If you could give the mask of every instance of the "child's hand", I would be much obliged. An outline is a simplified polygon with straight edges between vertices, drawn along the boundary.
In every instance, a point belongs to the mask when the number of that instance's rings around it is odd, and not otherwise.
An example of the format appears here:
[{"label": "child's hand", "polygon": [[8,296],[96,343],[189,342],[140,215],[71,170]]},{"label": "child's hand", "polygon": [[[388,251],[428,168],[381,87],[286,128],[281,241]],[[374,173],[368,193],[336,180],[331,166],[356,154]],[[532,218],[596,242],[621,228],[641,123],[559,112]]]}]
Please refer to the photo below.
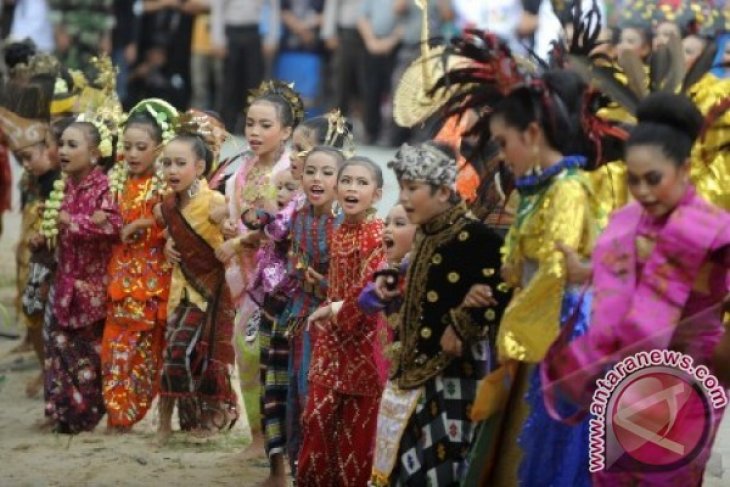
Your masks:
[{"label": "child's hand", "polygon": [[333,317],[333,311],[331,305],[327,305],[319,308],[310,315],[307,321],[307,330],[309,331],[312,326],[316,326],[319,331],[325,331],[325,323]]},{"label": "child's hand", "polygon": [[259,226],[261,222],[257,215],[257,211],[252,208],[243,213],[241,218],[243,222],[246,226],[250,228],[254,228]]},{"label": "child's hand", "polygon": [[226,205],[218,205],[210,209],[209,218],[214,224],[219,225],[225,221],[228,216],[228,209]]},{"label": "child's hand", "polygon": [[497,305],[498,303],[493,296],[490,286],[483,284],[475,284],[470,289],[463,301],[461,306],[465,308],[477,308]]},{"label": "child's hand", "polygon": [[238,234],[238,229],[236,224],[232,220],[228,219],[223,222],[221,227],[221,231],[226,239],[230,239],[235,238]]},{"label": "child's hand", "polygon": [[398,288],[392,289],[389,280],[393,276],[383,275],[379,275],[375,280],[374,290],[377,296],[381,301],[388,302],[400,296],[402,294]]},{"label": "child's hand", "polygon": [[316,271],[311,267],[307,267],[304,277],[309,284],[315,285],[319,284],[323,279],[324,281],[324,276]]},{"label": "child's hand", "polygon": [[582,260],[580,255],[572,248],[559,241],[560,242],[556,242],[556,249],[563,253],[566,264],[566,274],[568,283],[580,285],[587,283],[591,279],[592,271],[592,267],[590,261],[586,261]]},{"label": "child's hand", "polygon": [[67,226],[70,224],[71,220],[70,216],[67,212],[63,210],[59,212],[58,220],[61,225]]},{"label": "child's hand", "polygon": [[139,223],[139,219],[126,225],[122,228],[120,236],[122,243],[129,244],[139,239],[141,227]]},{"label": "child's hand", "polygon": [[236,254],[239,246],[239,242],[234,239],[226,241],[218,247],[215,251],[215,255],[218,260],[224,264],[230,261]]},{"label": "child's hand", "polygon": [[179,264],[181,257],[180,253],[175,248],[174,240],[169,237],[164,248],[164,253],[169,263],[174,264]]},{"label": "child's hand", "polygon": [[35,250],[41,247],[45,244],[45,237],[40,233],[35,233],[29,237],[28,242],[29,246],[31,250]]},{"label": "child's hand", "polygon": [[97,210],[91,215],[91,220],[95,225],[100,226],[104,225],[107,221],[107,216],[105,212],[101,210]]},{"label": "child's hand", "polygon": [[446,354],[457,357],[461,356],[463,352],[463,343],[456,333],[451,325],[449,325],[444,332],[442,336],[440,341],[440,345],[442,349]]},{"label": "child's hand", "polygon": [[157,223],[164,226],[164,218],[162,212],[162,204],[160,203],[156,203],[153,208],[153,214]]}]

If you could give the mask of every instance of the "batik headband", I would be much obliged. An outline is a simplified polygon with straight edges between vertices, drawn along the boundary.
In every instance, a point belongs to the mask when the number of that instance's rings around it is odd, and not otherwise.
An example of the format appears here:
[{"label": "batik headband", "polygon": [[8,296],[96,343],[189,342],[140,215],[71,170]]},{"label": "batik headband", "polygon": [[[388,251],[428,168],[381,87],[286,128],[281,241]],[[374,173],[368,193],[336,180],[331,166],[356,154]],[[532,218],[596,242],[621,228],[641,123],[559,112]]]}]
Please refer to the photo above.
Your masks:
[{"label": "batik headband", "polygon": [[455,184],[457,171],[456,162],[452,157],[430,144],[426,143],[415,146],[404,144],[397,153],[394,160],[388,163],[388,167],[395,172],[398,180],[405,180],[423,182],[437,186],[445,186],[453,188]]}]

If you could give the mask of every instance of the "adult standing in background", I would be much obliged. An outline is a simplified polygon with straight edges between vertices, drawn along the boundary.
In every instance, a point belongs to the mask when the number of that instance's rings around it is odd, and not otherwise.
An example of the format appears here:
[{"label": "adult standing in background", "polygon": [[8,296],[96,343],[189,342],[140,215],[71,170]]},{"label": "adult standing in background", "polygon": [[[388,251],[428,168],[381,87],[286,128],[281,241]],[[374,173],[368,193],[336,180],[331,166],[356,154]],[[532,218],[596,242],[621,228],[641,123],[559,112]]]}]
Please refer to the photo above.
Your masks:
[{"label": "adult standing in background", "polygon": [[191,0],[190,3],[196,7],[193,29],[191,66],[192,95],[191,107],[203,110],[219,109],[222,103],[223,59],[213,50],[211,40],[211,18],[210,14],[211,0]]},{"label": "adult standing in background", "polygon": [[51,22],[54,30],[57,57],[67,68],[84,70],[88,67],[91,58],[98,55],[111,53],[111,31],[114,25],[114,18],[112,10],[113,0],[49,0]]},{"label": "adult standing in background", "polygon": [[366,134],[365,143],[370,144],[381,143],[386,144],[385,140],[381,139],[382,119],[381,106],[384,99],[391,92],[391,78],[395,64],[396,54],[404,33],[404,27],[399,23],[398,12],[392,0],[364,0],[357,24],[358,30],[364,42],[366,53],[363,64],[365,68],[362,79],[364,110],[364,122]]},{"label": "adult standing in background", "polygon": [[320,35],[326,46],[333,54],[331,69],[333,99],[331,103],[334,108],[338,108],[345,117],[351,117],[350,100],[358,100],[358,95],[362,94],[363,88],[361,81],[364,75],[364,47],[362,39],[357,29],[357,22],[362,6],[363,0],[325,0]]},{"label": "adult standing in background", "polygon": [[55,48],[52,28],[49,17],[49,10],[47,0],[16,0],[12,18],[12,23],[10,31],[10,38],[18,40],[29,38],[34,42],[39,51],[47,53],[51,53]]},{"label": "adult standing in background", "polygon": [[114,64],[118,69],[116,86],[118,95],[122,104],[126,106],[128,93],[127,84],[130,66],[136,61],[137,53],[138,18],[135,12],[135,7],[136,0],[114,0],[113,9],[115,20],[115,25],[111,35],[112,55],[112,60]]},{"label": "adult standing in background", "polygon": [[[243,109],[249,90],[256,88],[262,81],[265,67],[263,53],[264,46],[269,50],[275,49],[280,35],[280,15],[279,0],[212,0],[211,9],[211,36],[214,50],[221,55],[225,55],[223,89],[223,103],[220,109],[221,116],[228,130],[232,132],[236,131],[238,121]],[[270,7],[266,39],[261,38],[260,23],[265,3]]]}]

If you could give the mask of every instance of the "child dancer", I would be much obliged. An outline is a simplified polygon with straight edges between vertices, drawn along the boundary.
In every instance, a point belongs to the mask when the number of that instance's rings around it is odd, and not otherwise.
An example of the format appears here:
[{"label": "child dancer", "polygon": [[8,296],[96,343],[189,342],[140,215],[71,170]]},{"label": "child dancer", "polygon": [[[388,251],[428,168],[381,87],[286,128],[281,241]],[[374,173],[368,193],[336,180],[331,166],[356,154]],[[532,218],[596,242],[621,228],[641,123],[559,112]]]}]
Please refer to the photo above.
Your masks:
[{"label": "child dancer", "polygon": [[[614,364],[640,351],[671,350],[690,355],[696,368],[701,365],[714,374],[719,358],[715,349],[727,332],[723,322],[723,300],[727,304],[728,288],[727,277],[730,264],[730,215],[701,198],[689,181],[691,148],[703,125],[703,117],[690,100],[681,95],[657,92],[644,99],[637,109],[638,123],[627,142],[626,157],[630,190],[636,201],[615,213],[597,243],[593,255],[592,283],[595,290],[591,326],[586,334],[569,344],[564,338],[571,333],[567,327],[551,350],[542,372],[547,392],[557,386],[561,393],[549,397],[566,397],[576,402],[584,414],[588,411],[598,379]],[[725,407],[709,408],[698,401],[699,406],[682,406],[680,418],[707,425],[706,436],[696,447],[695,454],[675,455],[652,455],[664,469],[636,469],[647,464],[621,450],[610,468],[593,473],[593,485],[612,486],[645,485],[701,485],[703,474]],[[681,426],[666,426],[666,438],[689,437]]]},{"label": "child dancer", "polygon": [[[391,379],[386,386],[378,419],[377,441],[372,480],[374,485],[455,485],[461,477],[466,454],[472,441],[475,424],[469,419],[469,408],[475,399],[478,382],[487,370],[488,329],[496,325],[509,298],[496,290],[499,282],[501,238],[472,216],[455,190],[457,168],[453,149],[441,143],[428,142],[418,146],[404,145],[389,166],[394,170],[400,186],[400,199],[411,222],[419,227],[408,266],[407,282],[399,317]],[[376,285],[376,294],[387,302],[401,298],[400,290],[384,287],[380,276]],[[498,298],[491,298],[491,289]]]},{"label": "child dancer", "polygon": [[[271,463],[271,482],[279,485],[286,480],[283,455],[288,437],[294,453],[290,458],[294,472],[299,442],[298,427],[304,396],[296,393],[296,402],[288,399],[288,391],[292,380],[305,382],[308,369],[309,339],[301,340],[299,335],[291,343],[295,348],[295,353],[290,355],[290,345],[287,330],[290,317],[305,319],[313,311],[307,306],[302,307],[302,299],[308,292],[301,287],[305,280],[296,279],[303,276],[302,270],[291,266],[271,296],[294,296],[289,302],[289,311],[283,310],[287,300],[265,299],[262,309],[261,328],[270,328],[271,339],[269,348],[261,350],[261,365],[263,385],[263,421],[266,447]],[[301,181],[304,170],[304,162],[314,147],[320,144],[341,149],[348,153],[352,150],[352,133],[350,125],[337,109],[328,114],[307,120],[297,127],[292,137],[291,174],[294,179]],[[289,241],[294,213],[304,208],[306,197],[304,191],[298,191],[293,200],[277,214],[275,219],[264,227],[267,237],[278,242]],[[312,247],[318,238],[329,238],[329,232],[313,237],[313,241],[307,244],[309,231],[301,231],[311,225],[305,223],[295,236],[306,239],[303,247],[316,254],[302,261],[309,262],[319,253],[324,240]],[[294,375],[289,373],[290,357],[297,357]],[[338,161],[342,161],[342,155],[331,149],[329,154]],[[334,182],[338,164],[336,161],[330,172]],[[306,341],[306,351],[303,363],[301,349]],[[306,392],[306,387],[297,387],[295,391]],[[309,301],[315,306],[319,306],[319,299]],[[310,273],[316,273],[317,265],[313,265]],[[301,225],[306,211],[299,215]],[[285,407],[288,400],[290,407]]]},{"label": "child dancer", "polygon": [[370,477],[377,412],[382,387],[374,352],[377,318],[363,314],[357,304],[359,295],[384,260],[381,238],[383,221],[370,218],[374,205],[382,196],[383,175],[377,165],[367,158],[356,157],[348,160],[338,171],[337,196],[346,219],[332,237],[327,303],[312,314],[308,322],[314,335],[313,355],[309,376],[311,388],[302,420],[303,441],[298,461],[297,484],[303,486],[349,485],[357,486],[366,485]]},{"label": "child dancer", "polygon": [[[42,275],[46,279],[49,273],[32,262],[35,249],[45,249],[40,235],[41,209],[60,173],[56,153],[56,141],[49,124],[49,107],[52,94],[52,88],[32,80],[27,83],[8,82],[3,88],[3,96],[0,104],[0,130],[14,156],[24,169],[20,187],[22,215],[20,237],[16,253],[17,275],[17,296],[16,307],[19,321],[27,327],[27,336],[21,347],[28,345],[32,346],[41,367],[43,367],[43,313],[46,301],[45,296],[26,306],[23,297],[30,276]],[[43,386],[43,373],[41,372],[26,385],[26,394],[33,398]],[[31,98],[34,103],[26,103]]]},{"label": "child dancer", "polygon": [[122,222],[102,167],[113,160],[112,136],[106,120],[82,116],[63,131],[59,146],[59,157],[61,168],[67,177],[62,203],[58,209],[49,206],[47,213],[57,212],[57,228],[44,229],[50,244],[58,234],[58,267],[46,310],[45,331],[46,368],[45,372],[46,414],[55,422],[55,430],[62,433],[76,433],[94,428],[105,412],[102,394],[99,350],[106,310],[107,269],[113,242],[117,238]]},{"label": "child dancer", "polygon": [[[302,119],[304,112],[301,98],[289,85],[276,81],[263,82],[260,88],[252,93],[246,116],[245,135],[251,151],[244,156],[240,167],[226,184],[226,193],[229,203],[229,218],[223,227],[227,240],[217,253],[220,260],[227,263],[227,278],[238,313],[239,329],[246,328],[245,346],[238,353],[249,424],[255,429],[259,424],[258,413],[259,390],[258,377],[259,354],[256,337],[256,326],[249,328],[249,321],[262,303],[256,302],[248,292],[251,291],[252,275],[256,267],[256,255],[260,242],[260,234],[246,228],[240,217],[249,210],[264,210],[270,213],[276,213],[276,189],[272,182],[272,175],[289,167],[289,156],[285,145]],[[238,339],[235,346],[240,347]]]},{"label": "child dancer", "polygon": [[123,134],[124,162],[119,162],[110,176],[124,224],[121,233],[121,241],[115,245],[109,267],[108,308],[101,353],[103,378],[103,387],[109,430],[126,431],[143,418],[157,392],[167,312],[167,298],[169,290],[170,269],[163,252],[165,240],[154,218],[153,207],[161,201],[164,184],[155,164],[163,139],[172,137],[172,124],[176,121],[177,111],[163,100],[150,99],[141,102],[130,111]]},{"label": "child dancer", "polygon": [[288,305],[278,319],[274,333],[281,335],[288,340],[287,392],[285,414],[285,437],[267,436],[267,445],[272,465],[272,477],[283,476],[283,457],[276,450],[282,451],[285,444],[292,472],[296,472],[297,457],[301,443],[300,420],[307,396],[307,380],[311,351],[310,335],[303,324],[309,316],[322,302],[326,297],[328,282],[324,276],[328,275],[331,237],[342,219],[333,214],[332,210],[336,195],[337,170],[344,161],[341,151],[330,147],[319,146],[309,150],[303,164],[302,187],[308,202],[292,216],[290,233],[291,243],[287,273],[292,289]]},{"label": "child dancer", "polygon": [[215,250],[223,244],[223,235],[219,226],[209,217],[218,205],[225,205],[224,196],[209,188],[204,178],[211,168],[213,161],[212,153],[204,141],[203,134],[209,127],[195,125],[192,119],[180,122],[183,132],[166,145],[161,161],[166,181],[172,191],[161,204],[161,211],[169,236],[166,248],[166,256],[174,264],[168,306],[174,310],[168,323],[161,387],[159,441],[164,442],[171,433],[171,419],[174,406],[177,399],[181,429],[186,430],[212,431],[230,426],[238,417],[237,400],[231,384],[231,373],[234,367],[234,353],[232,340],[235,309],[226,283],[224,265],[216,258]]}]

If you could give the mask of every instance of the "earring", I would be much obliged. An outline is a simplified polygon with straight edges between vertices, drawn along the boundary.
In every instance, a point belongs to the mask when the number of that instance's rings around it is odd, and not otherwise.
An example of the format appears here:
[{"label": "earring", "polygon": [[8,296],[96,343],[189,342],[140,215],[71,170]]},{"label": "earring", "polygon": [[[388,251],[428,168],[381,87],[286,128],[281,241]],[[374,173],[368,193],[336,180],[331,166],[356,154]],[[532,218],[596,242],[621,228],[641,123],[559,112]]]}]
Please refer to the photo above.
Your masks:
[{"label": "earring", "polygon": [[538,147],[534,144],[532,147],[532,154],[534,162],[533,168],[532,169],[533,173],[539,176],[542,174],[542,169],[540,164],[539,151]]},{"label": "earring", "polygon": [[90,162],[92,164],[90,165],[95,165],[97,164],[97,160],[94,158],[92,158]]},{"label": "earring", "polygon": [[191,184],[187,190],[188,195],[191,199],[198,195],[200,190],[200,181],[199,179],[195,179],[193,183]]}]

